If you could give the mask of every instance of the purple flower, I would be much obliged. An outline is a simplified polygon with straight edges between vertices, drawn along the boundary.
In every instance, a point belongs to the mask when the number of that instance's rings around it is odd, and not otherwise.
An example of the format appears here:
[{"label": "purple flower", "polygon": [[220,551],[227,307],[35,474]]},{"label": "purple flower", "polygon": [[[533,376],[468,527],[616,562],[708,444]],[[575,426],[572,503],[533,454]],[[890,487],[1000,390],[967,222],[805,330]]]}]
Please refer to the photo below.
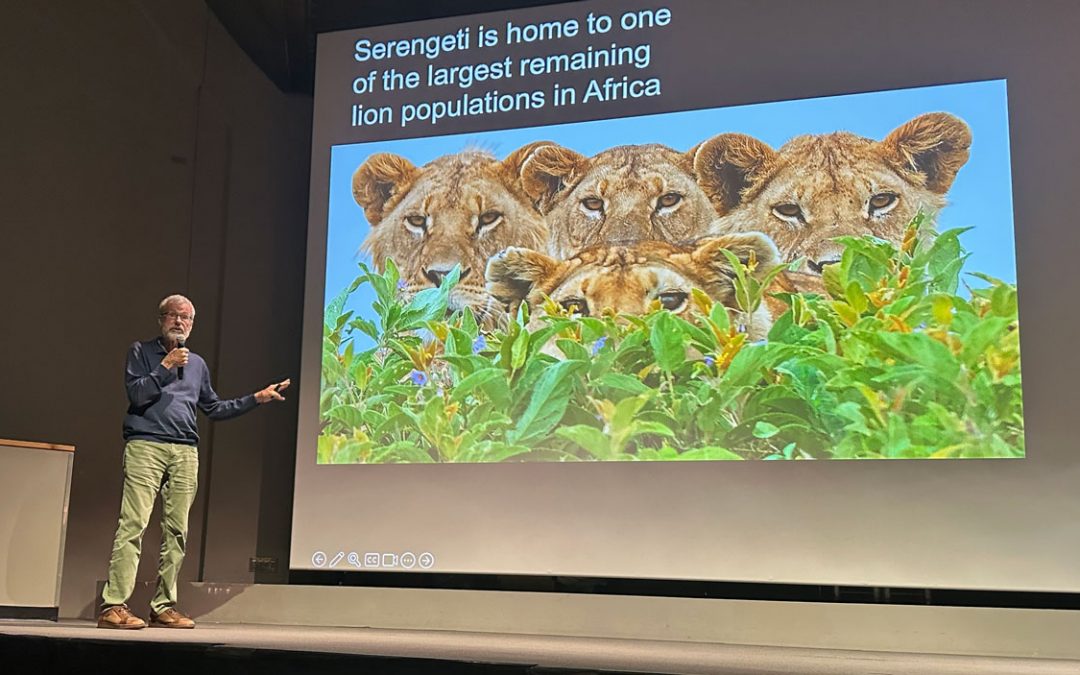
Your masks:
[{"label": "purple flower", "polygon": [[479,334],[472,344],[472,353],[477,354],[481,351],[487,348],[487,343],[485,337]]},{"label": "purple flower", "polygon": [[608,338],[607,336],[602,336],[593,343],[591,355],[596,356],[605,344]]},{"label": "purple flower", "polygon": [[711,367],[715,364],[715,358],[709,354],[704,357],[704,362],[706,366]]},{"label": "purple flower", "polygon": [[410,378],[415,385],[421,386],[425,385],[428,381],[427,374],[422,371],[414,369],[410,373]]},{"label": "purple flower", "polygon": [[399,279],[397,283],[397,288],[400,292],[401,291],[405,290],[407,288],[407,284],[405,280],[403,279]]}]

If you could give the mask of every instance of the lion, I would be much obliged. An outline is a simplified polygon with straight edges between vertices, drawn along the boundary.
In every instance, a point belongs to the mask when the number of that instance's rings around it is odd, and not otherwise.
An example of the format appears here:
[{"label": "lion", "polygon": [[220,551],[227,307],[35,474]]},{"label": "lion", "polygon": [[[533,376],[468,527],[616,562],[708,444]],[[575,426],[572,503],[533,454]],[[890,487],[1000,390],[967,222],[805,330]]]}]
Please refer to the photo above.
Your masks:
[{"label": "lion", "polygon": [[700,289],[715,301],[728,307],[736,323],[754,340],[763,339],[772,325],[765,302],[749,317],[736,309],[732,265],[721,250],[728,250],[746,264],[753,257],[756,262],[752,274],[759,279],[778,263],[778,253],[771,240],[759,233],[749,232],[706,238],[682,244],[651,240],[604,245],[583,250],[565,261],[560,261],[538,251],[518,247],[510,248],[491,258],[485,271],[489,292],[514,309],[524,301],[532,310],[530,329],[539,327],[545,298],[550,298],[569,313],[590,316],[610,311],[620,314],[643,315],[657,306],[686,317],[692,308],[691,289]]},{"label": "lion", "polygon": [[968,157],[972,138],[968,124],[951,114],[939,112],[920,115],[895,129],[880,142],[845,132],[795,137],[777,150],[752,137],[735,133],[719,134],[693,149],[695,174],[720,216],[711,232],[717,234],[745,231],[763,232],[774,240],[784,263],[806,258],[799,275],[787,275],[798,286],[819,290],[822,267],[840,261],[842,246],[834,237],[871,235],[900,245],[907,225],[921,211],[935,215],[945,204],[945,196]]},{"label": "lion", "polygon": [[378,153],[368,158],[353,174],[352,185],[354,199],[363,209],[371,228],[360,249],[371,255],[377,271],[384,272],[387,259],[392,259],[400,270],[402,294],[406,299],[425,288],[437,287],[455,266],[460,266],[460,279],[450,294],[449,311],[470,307],[485,326],[497,325],[504,317],[504,308],[487,293],[483,276],[488,257],[511,246],[542,247],[547,241],[547,224],[520,186],[521,163],[546,142],[540,141],[520,147],[501,162],[485,151],[473,150],[442,156],[418,168],[407,159],[393,153]]},{"label": "lion", "polygon": [[538,149],[522,163],[522,187],[549,221],[550,235],[547,252],[555,258],[566,259],[583,249],[615,241],[657,240],[671,242],[690,240],[706,235],[718,214],[695,178],[693,153],[682,153],[660,144],[620,146],[608,149],[590,158],[562,146],[550,145]]}]

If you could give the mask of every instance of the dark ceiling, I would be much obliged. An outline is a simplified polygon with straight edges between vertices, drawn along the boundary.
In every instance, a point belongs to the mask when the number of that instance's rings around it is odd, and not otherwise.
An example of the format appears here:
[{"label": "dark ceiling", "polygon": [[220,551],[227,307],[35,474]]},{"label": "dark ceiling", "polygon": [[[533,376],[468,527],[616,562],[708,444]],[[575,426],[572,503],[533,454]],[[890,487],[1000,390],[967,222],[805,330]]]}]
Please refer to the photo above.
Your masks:
[{"label": "dark ceiling", "polygon": [[347,29],[550,4],[555,4],[557,0],[445,0],[441,2],[429,0],[206,0],[207,4],[240,46],[283,92],[311,94],[313,90],[316,34]]}]

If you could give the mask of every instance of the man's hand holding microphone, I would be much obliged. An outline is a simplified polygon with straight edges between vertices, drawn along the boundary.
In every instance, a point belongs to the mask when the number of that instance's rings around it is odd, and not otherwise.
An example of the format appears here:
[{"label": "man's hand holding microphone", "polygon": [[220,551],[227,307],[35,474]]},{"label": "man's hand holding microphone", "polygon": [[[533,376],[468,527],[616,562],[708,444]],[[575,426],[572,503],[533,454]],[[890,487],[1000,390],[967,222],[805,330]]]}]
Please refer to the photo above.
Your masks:
[{"label": "man's hand holding microphone", "polygon": [[177,341],[177,346],[168,353],[161,362],[163,366],[169,369],[177,368],[177,378],[182,380],[184,376],[183,371],[184,366],[187,365],[189,358],[189,351],[184,345],[184,340]]}]

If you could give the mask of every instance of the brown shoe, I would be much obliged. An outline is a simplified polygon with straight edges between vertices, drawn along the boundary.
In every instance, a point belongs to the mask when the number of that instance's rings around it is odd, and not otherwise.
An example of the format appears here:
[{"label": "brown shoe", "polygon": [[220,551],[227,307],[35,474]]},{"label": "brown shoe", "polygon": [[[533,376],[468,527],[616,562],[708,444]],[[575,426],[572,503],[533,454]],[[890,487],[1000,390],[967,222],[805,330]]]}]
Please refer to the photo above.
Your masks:
[{"label": "brown shoe", "polygon": [[146,622],[132,613],[126,605],[117,605],[104,608],[98,618],[97,627],[109,629],[141,629],[147,626]]},{"label": "brown shoe", "polygon": [[150,627],[155,627],[179,629],[191,629],[195,627],[195,621],[171,607],[158,614],[151,611]]}]

